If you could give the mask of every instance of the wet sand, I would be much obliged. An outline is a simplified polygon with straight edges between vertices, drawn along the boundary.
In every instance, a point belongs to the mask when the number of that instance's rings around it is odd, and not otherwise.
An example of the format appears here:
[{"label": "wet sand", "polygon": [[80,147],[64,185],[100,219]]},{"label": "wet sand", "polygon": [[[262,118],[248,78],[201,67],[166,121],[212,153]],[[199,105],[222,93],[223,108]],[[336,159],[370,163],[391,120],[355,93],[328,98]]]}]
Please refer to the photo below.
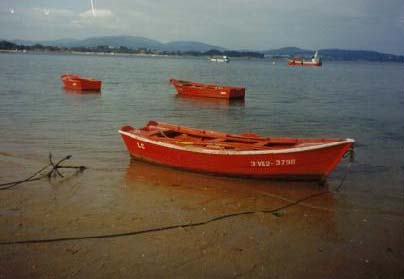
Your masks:
[{"label": "wet sand", "polygon": [[[274,214],[269,212],[311,195],[333,189],[334,184],[322,188],[314,183],[269,181],[216,177],[180,171],[133,161],[113,170],[92,168],[79,175],[68,174],[63,178],[25,183],[8,190],[0,191],[0,278],[118,278],[355,278],[404,278],[404,203],[402,198],[382,200],[364,194],[352,196],[343,191],[326,193],[278,211]],[[30,158],[21,159],[3,154],[0,158],[1,182],[12,181],[27,177],[45,165]],[[124,233],[131,233],[125,236],[19,244],[11,243],[16,241],[116,235]]]}]

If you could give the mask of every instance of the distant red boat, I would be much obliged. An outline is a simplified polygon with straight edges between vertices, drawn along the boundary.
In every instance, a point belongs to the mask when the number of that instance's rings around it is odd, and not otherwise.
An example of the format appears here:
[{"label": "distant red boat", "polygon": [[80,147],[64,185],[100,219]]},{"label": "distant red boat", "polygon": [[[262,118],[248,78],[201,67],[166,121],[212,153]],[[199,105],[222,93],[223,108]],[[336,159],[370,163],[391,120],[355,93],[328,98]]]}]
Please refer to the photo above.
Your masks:
[{"label": "distant red boat", "polygon": [[130,126],[123,126],[119,131],[129,152],[134,158],[154,163],[195,171],[223,175],[247,177],[317,180],[324,180],[337,165],[347,151],[353,148],[354,139],[340,139],[324,138],[312,139],[290,138],[275,138],[263,137],[253,134],[247,134],[235,135],[212,131],[192,128],[154,121],[150,121],[145,127],[137,129]]},{"label": "distant red boat", "polygon": [[322,66],[322,63],[320,55],[319,57],[317,50],[311,60],[305,60],[302,58],[296,58],[288,59],[288,65],[291,66]]},{"label": "distant red boat", "polygon": [[200,97],[206,97],[228,99],[243,99],[245,95],[245,88],[243,87],[221,86],[213,84],[206,84],[189,81],[178,80],[174,79],[170,79],[169,81],[176,89],[178,94],[181,95]]},{"label": "distant red boat", "polygon": [[101,89],[102,81],[91,78],[84,78],[74,74],[65,74],[61,76],[61,79],[65,89],[76,90],[100,91]]}]

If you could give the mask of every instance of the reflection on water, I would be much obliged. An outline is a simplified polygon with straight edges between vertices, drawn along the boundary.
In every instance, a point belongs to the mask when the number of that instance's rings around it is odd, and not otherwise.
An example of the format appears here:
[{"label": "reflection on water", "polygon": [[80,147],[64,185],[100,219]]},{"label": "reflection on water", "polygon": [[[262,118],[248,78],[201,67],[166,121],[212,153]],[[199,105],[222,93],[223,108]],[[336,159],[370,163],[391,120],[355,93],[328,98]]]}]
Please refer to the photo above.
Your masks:
[{"label": "reflection on water", "polygon": [[93,94],[101,94],[101,90],[79,90],[63,88],[64,92],[68,94],[76,94],[80,95]]},{"label": "reflection on water", "polygon": [[214,108],[230,106],[239,106],[241,107],[245,105],[245,100],[243,99],[230,99],[210,98],[196,97],[192,96],[178,95],[179,94],[175,95],[176,101],[181,103],[193,105],[193,106],[201,108]]},{"label": "reflection on water", "polygon": [[[174,188],[180,191],[188,191],[192,193],[202,192],[207,193],[215,193],[215,195],[223,194],[223,197],[241,197],[246,196],[265,197],[272,198],[288,202],[292,202],[322,192],[327,191],[327,186],[320,187],[317,182],[297,181],[282,181],[257,179],[235,178],[196,173],[148,163],[132,159],[128,166],[125,179],[128,185],[136,186],[141,184],[150,187],[165,187]],[[323,206],[333,207],[334,203],[331,195],[327,194],[320,198],[327,202]]]}]

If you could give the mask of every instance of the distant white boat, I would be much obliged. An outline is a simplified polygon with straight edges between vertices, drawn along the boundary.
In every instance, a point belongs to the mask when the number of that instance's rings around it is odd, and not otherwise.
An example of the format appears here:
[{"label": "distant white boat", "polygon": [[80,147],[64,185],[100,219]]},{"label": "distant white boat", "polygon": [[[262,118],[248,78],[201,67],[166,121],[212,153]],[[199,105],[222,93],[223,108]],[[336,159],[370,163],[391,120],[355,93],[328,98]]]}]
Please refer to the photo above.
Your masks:
[{"label": "distant white boat", "polygon": [[212,62],[226,62],[226,63],[230,62],[230,60],[228,56],[222,56],[220,57],[209,57],[209,61]]}]

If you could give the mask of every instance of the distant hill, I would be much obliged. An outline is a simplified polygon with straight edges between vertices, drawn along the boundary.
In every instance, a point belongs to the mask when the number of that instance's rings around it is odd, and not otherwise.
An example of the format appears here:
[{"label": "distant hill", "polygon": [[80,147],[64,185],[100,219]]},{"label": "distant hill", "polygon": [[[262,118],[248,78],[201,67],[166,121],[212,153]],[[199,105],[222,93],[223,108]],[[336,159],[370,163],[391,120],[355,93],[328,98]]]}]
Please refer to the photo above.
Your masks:
[{"label": "distant hill", "polygon": [[173,42],[165,43],[163,47],[164,51],[184,51],[182,52],[188,51],[192,51],[205,52],[214,49],[221,51],[227,50],[224,48],[219,46],[211,45],[204,43],[192,41],[175,41]]},{"label": "distant hill", "polygon": [[21,45],[31,46],[36,44],[40,44],[45,46],[66,47],[68,48],[73,47],[89,47],[106,46],[117,47],[123,46],[134,49],[144,48],[151,49],[161,49],[163,45],[161,42],[143,37],[135,36],[105,36],[101,37],[93,37],[85,39],[80,40],[76,39],[64,39],[49,41],[35,41],[13,40],[10,42]]},{"label": "distant hill", "polygon": [[313,55],[314,51],[312,50],[308,50],[295,47],[284,47],[282,48],[276,49],[263,51],[264,54],[270,56],[292,56],[296,55],[305,56]]},{"label": "distant hill", "polygon": [[69,47],[73,46],[78,42],[81,40],[73,39],[66,38],[68,39],[51,40],[47,41],[39,41],[19,40],[12,40],[10,41],[18,45],[32,46],[36,44],[40,44],[45,46],[64,47]]},{"label": "distant hill", "polygon": [[70,48],[73,47],[86,47],[109,46],[116,48],[123,46],[132,49],[149,49],[165,51],[191,51],[204,52],[212,49],[216,49],[221,51],[225,50],[225,48],[200,42],[192,41],[176,41],[165,43],[139,36],[105,36],[101,37],[94,37],[81,40],[71,39],[65,39],[50,41],[36,41],[12,40],[13,43],[20,45],[33,46],[31,45],[40,44],[45,46],[66,47]]},{"label": "distant hill", "polygon": [[94,47],[104,45],[108,46],[117,47],[124,46],[133,49],[145,48],[148,49],[155,49],[157,50],[162,48],[163,44],[159,41],[137,36],[105,36],[103,37],[95,37],[82,40],[76,43],[75,47]]},{"label": "distant hill", "polygon": [[[360,50],[354,50],[332,49],[321,49],[317,51],[321,57],[323,61],[357,61],[361,60],[366,61],[379,61],[404,62],[404,56],[395,55],[391,54],[387,54],[374,51]],[[302,49],[295,47],[287,47],[283,48],[263,51],[266,56],[270,56],[277,57],[277,56],[286,57],[298,56],[305,57],[310,57],[314,54],[315,50],[310,50]]]},{"label": "distant hill", "polygon": [[396,55],[391,54],[387,54],[374,51],[356,50],[331,49],[323,49],[318,51],[323,60],[330,60],[353,61],[361,60],[368,61],[387,61],[400,62],[404,62],[404,57]]}]

